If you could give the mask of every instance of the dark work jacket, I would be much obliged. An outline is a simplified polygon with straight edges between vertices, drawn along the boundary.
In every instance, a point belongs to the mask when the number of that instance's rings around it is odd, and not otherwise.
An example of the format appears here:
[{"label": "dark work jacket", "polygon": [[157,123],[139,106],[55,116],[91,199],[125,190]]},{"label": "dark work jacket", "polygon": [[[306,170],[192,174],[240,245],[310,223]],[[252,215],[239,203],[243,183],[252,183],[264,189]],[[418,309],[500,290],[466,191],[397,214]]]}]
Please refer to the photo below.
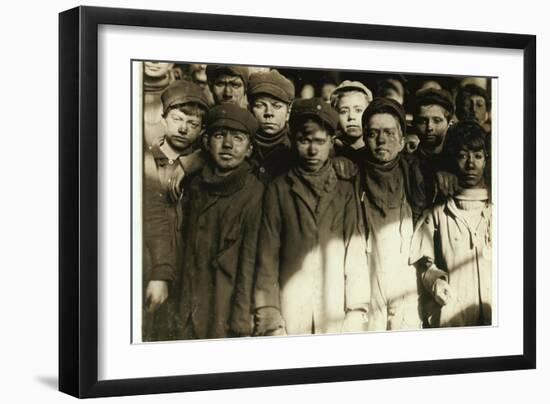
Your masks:
[{"label": "dark work jacket", "polygon": [[296,153],[292,150],[289,135],[289,130],[287,126],[283,131],[285,131],[284,140],[281,142],[271,146],[261,146],[256,142],[251,159],[251,163],[254,168],[254,172],[263,183],[266,184],[270,182],[275,178],[285,173],[296,164]]},{"label": "dark work jacket", "polygon": [[251,296],[253,283],[258,232],[262,208],[263,184],[251,173],[249,164],[245,162],[239,169],[221,182],[214,184],[210,181],[212,170],[208,164],[192,181],[188,191],[184,197],[183,202],[187,217],[184,227],[184,250],[180,312],[183,324],[192,323],[194,336],[201,339],[208,338],[221,338],[234,335],[244,336],[251,334]]},{"label": "dark work jacket", "polygon": [[413,167],[421,173],[423,179],[426,201],[431,204],[436,200],[436,173],[442,171],[450,172],[448,161],[444,152],[434,155],[424,154],[419,147],[413,154],[402,153],[404,158],[410,167]]}]

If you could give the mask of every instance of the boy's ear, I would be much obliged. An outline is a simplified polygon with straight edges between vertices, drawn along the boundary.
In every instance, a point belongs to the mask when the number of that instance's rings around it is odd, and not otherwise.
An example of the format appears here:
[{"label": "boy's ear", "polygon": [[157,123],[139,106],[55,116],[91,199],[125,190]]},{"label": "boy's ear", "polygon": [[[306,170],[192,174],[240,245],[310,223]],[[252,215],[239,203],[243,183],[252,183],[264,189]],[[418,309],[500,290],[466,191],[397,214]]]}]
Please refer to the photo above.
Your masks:
[{"label": "boy's ear", "polygon": [[253,144],[251,140],[250,139],[246,155],[247,158],[250,158],[252,156],[253,148]]},{"label": "boy's ear", "polygon": [[206,131],[202,131],[204,132],[201,135],[202,143],[204,148],[207,149],[208,149],[208,133],[207,135]]}]

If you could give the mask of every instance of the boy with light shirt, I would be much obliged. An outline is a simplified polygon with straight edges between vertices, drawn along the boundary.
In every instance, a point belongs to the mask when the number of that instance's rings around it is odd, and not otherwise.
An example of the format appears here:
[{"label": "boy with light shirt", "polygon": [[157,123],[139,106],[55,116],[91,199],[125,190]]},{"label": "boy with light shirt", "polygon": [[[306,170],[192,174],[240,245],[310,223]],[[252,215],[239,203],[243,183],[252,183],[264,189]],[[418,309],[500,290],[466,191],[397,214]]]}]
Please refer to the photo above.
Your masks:
[{"label": "boy with light shirt", "polygon": [[405,114],[401,105],[392,99],[375,98],[362,116],[366,147],[363,161],[360,166],[361,176],[360,187],[361,203],[365,213],[366,221],[365,226],[368,231],[367,252],[370,271],[372,295],[370,305],[368,330],[383,330],[416,329],[421,327],[418,298],[416,270],[408,261],[410,244],[413,233],[415,220],[425,208],[425,201],[420,174],[407,164],[401,153],[405,145],[406,127]]},{"label": "boy with light shirt", "polygon": [[431,208],[418,223],[413,240],[410,262],[419,268],[425,293],[425,301],[423,305],[423,316],[426,326],[434,327],[492,325],[492,266],[491,228],[492,216],[489,192],[484,173],[489,168],[488,161],[490,148],[487,135],[479,124],[473,121],[461,121],[450,129],[447,151],[460,186],[453,196]]}]

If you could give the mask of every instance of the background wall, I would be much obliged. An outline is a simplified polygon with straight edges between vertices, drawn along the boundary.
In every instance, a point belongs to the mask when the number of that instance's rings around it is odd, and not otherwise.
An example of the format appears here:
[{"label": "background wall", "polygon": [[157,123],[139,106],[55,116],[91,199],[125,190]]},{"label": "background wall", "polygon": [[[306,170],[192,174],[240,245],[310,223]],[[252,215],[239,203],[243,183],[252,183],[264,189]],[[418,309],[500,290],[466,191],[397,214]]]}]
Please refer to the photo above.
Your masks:
[{"label": "background wall", "polygon": [[[2,12],[0,76],[3,80],[0,97],[2,116],[1,133],[3,144],[0,161],[2,192],[0,196],[0,222],[2,277],[0,284],[0,343],[1,401],[7,403],[31,402],[50,403],[70,402],[71,398],[57,391],[57,143],[58,35],[57,12],[79,5],[73,1],[41,2],[35,1],[5,2]],[[112,401],[137,403],[174,402],[294,402],[301,400],[324,402],[380,400],[389,401],[462,403],[466,400],[523,401],[528,397],[540,402],[550,375],[550,359],[547,341],[550,336],[547,312],[549,306],[550,278],[544,267],[548,258],[549,237],[544,230],[549,224],[546,206],[549,194],[544,177],[550,165],[545,152],[550,146],[547,135],[550,129],[545,113],[550,107],[547,95],[550,66],[550,30],[542,2],[527,0],[508,4],[464,0],[456,4],[440,1],[416,1],[396,0],[389,2],[314,2],[308,3],[289,0],[267,1],[241,1],[177,2],[175,1],[91,1],[87,5],[142,8],[366,23],[537,34],[538,44],[538,185],[538,342],[538,370],[402,379],[164,395],[108,399]]]}]

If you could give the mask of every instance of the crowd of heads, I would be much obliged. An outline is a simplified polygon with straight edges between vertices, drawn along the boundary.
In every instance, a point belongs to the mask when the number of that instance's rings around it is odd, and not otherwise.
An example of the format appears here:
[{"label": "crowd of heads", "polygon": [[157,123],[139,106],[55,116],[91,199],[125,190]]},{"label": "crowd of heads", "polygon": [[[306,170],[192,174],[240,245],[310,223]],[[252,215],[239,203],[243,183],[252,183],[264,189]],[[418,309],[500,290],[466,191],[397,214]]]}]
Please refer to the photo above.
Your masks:
[{"label": "crowd of heads", "polygon": [[[448,131],[459,122],[469,122],[465,130],[484,133],[488,140],[491,129],[491,113],[490,80],[479,78],[404,75],[400,74],[328,72],[226,65],[180,64],[157,62],[144,62],[144,79],[157,80],[170,76],[172,83],[162,94],[163,117],[165,121],[167,141],[177,150],[187,147],[201,136],[220,132],[219,122],[225,122],[224,131],[239,131],[245,134],[251,143],[256,131],[251,124],[234,125],[232,119],[214,120],[209,115],[217,116],[221,112],[246,121],[256,120],[259,132],[267,136],[274,136],[289,127],[298,152],[309,142],[315,149],[312,136],[322,132],[326,134],[331,150],[334,142],[358,149],[365,148],[367,155],[376,163],[387,163],[403,152],[411,153],[419,149],[427,153],[442,153],[449,134],[460,131]],[[200,142],[203,146],[211,144],[207,139]],[[247,113],[228,106],[235,105]],[[225,109],[220,110],[219,105],[225,105]]]}]

